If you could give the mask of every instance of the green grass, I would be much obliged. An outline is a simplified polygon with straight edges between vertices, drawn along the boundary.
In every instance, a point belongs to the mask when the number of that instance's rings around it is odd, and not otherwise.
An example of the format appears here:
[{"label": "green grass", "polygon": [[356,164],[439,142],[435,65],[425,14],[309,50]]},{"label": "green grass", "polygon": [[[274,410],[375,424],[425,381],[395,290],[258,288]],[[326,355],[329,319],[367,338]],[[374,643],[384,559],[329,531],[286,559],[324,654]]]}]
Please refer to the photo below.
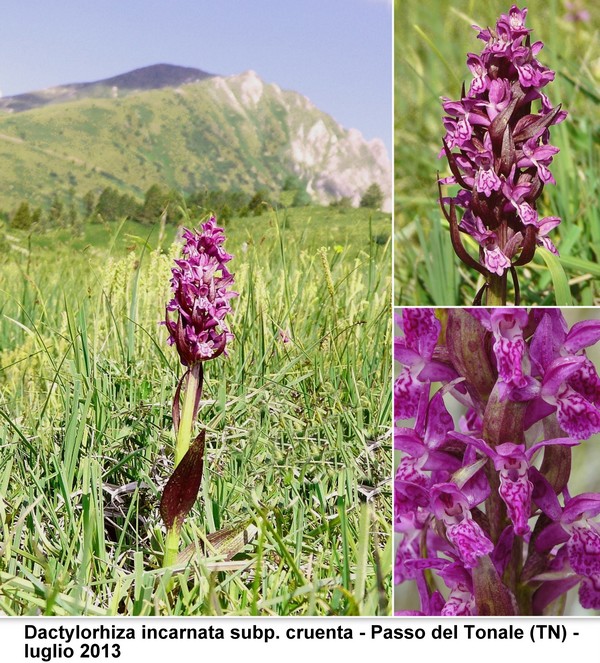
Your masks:
[{"label": "green grass", "polygon": [[[458,99],[463,79],[468,85],[471,75],[466,65],[466,52],[480,52],[482,45],[470,25],[493,26],[499,15],[508,11],[510,3],[498,0],[486,3],[464,0],[451,3],[441,0],[424,3],[413,0],[406,0],[396,7],[395,104],[395,301],[404,305],[447,305],[470,304],[479,286],[478,275],[462,265],[452,250],[447,228],[437,202],[436,170],[446,174],[446,160],[438,160],[443,130],[440,96]],[[600,108],[600,74],[597,59],[600,14],[598,8],[588,7],[593,17],[589,23],[575,25],[564,20],[565,10],[562,1],[528,1],[527,26],[533,28],[532,40],[543,40],[545,46],[537,58],[556,72],[556,79],[545,88],[553,104],[560,103],[569,113],[568,120],[552,129],[552,140],[561,150],[551,166],[558,185],[545,187],[540,209],[542,215],[560,216],[563,224],[551,235],[561,254],[560,265],[567,276],[563,281],[558,267],[551,273],[541,256],[524,268],[519,269],[523,305],[553,305],[567,302],[564,281],[568,281],[573,304],[591,305],[600,303],[598,263],[600,255],[600,205],[598,167],[600,160],[600,140],[597,119]]]},{"label": "green grass", "polygon": [[[201,494],[182,531],[183,544],[191,547],[191,559],[176,574],[173,592],[168,573],[160,568],[164,532],[157,509],[161,490],[172,470],[171,400],[182,369],[159,324],[169,293],[170,266],[178,246],[171,246],[172,229],[160,238],[159,230],[129,223],[88,226],[84,238],[69,238],[59,232],[31,238],[12,232],[0,271],[0,613],[66,615],[234,614],[238,615],[387,614],[391,583],[390,400],[390,262],[389,217],[356,210],[345,213],[309,208],[253,218],[232,220],[227,229],[237,292],[231,326],[236,336],[228,357],[208,363],[199,420],[207,431],[207,450]],[[251,534],[230,563],[204,540],[228,527]]]}]

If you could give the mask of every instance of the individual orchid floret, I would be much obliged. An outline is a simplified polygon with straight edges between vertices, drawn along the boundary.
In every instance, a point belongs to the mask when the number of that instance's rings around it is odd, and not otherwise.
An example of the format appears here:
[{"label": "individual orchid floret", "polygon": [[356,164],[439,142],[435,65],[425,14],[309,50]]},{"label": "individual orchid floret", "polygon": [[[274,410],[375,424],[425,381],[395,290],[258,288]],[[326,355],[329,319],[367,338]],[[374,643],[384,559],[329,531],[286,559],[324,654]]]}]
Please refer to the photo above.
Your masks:
[{"label": "individual orchid floret", "polygon": [[464,568],[463,564],[456,562],[451,562],[446,559],[435,557],[437,558],[413,559],[407,561],[406,565],[415,578],[419,571],[426,569],[435,569],[450,591],[440,611],[440,616],[466,616],[477,615],[473,590],[473,579],[470,571]]},{"label": "individual orchid floret", "polygon": [[[600,513],[600,495],[595,493],[586,493],[567,499],[563,508],[541,474],[534,471],[532,477],[536,485],[536,493],[534,497],[540,507],[548,517],[554,521],[543,530],[536,539],[536,548],[542,552],[551,550],[564,543],[564,548],[570,569],[580,577],[574,577],[568,571],[559,577],[553,576],[554,589],[569,588],[580,581],[579,594],[581,605],[586,608],[600,610],[600,525],[595,519]],[[560,549],[555,558],[561,560]]]},{"label": "individual orchid floret", "polygon": [[531,359],[542,376],[547,370],[554,360],[561,358],[582,357],[578,367],[568,380],[568,385],[583,396],[592,404],[600,405],[600,379],[594,366],[585,355],[585,349],[600,341],[600,320],[593,320],[581,321],[573,325],[572,329],[568,330],[560,312],[549,310],[543,314],[538,324],[531,343]]},{"label": "individual orchid floret", "polygon": [[464,563],[466,568],[471,568],[477,565],[478,558],[491,553],[494,547],[492,543],[471,515],[468,499],[454,483],[442,483],[434,486],[431,490],[431,503],[434,514],[444,523],[448,540],[453,543],[459,556]]},{"label": "individual orchid floret", "polygon": [[494,337],[493,349],[496,359],[500,379],[509,387],[522,388],[527,386],[528,381],[524,374],[524,363],[528,362],[525,350],[525,342],[523,336],[523,331],[527,326],[529,318],[527,313],[524,309],[516,308],[508,308],[489,311],[485,309],[468,311],[479,320],[487,330],[492,332]]},{"label": "individual orchid floret", "polygon": [[500,485],[499,493],[507,509],[508,516],[513,525],[514,531],[518,536],[525,536],[531,531],[528,522],[531,511],[531,499],[533,486],[528,476],[532,461],[536,454],[544,447],[553,445],[576,446],[579,442],[571,438],[561,438],[546,440],[533,445],[527,450],[524,445],[507,442],[493,448],[482,439],[473,438],[459,433],[451,433],[450,437],[472,446],[492,459],[495,470],[499,472]]},{"label": "individual orchid floret", "polygon": [[600,407],[570,386],[569,380],[581,375],[581,369],[586,363],[586,358],[582,356],[571,356],[554,360],[549,366],[543,377],[540,396],[544,402],[556,408],[558,421],[561,426],[568,434],[581,439],[587,439],[593,435],[600,432]]},{"label": "individual orchid floret", "polygon": [[[511,273],[515,288],[515,301],[520,297],[515,267],[531,262],[538,245],[556,253],[556,248],[547,235],[561,220],[554,216],[539,220],[537,206],[545,184],[556,184],[550,168],[558,149],[550,144],[550,127],[563,121],[567,114],[558,106],[552,107],[543,89],[555,76],[554,72],[540,63],[537,58],[544,45],[540,40],[531,44],[530,29],[525,26],[527,10],[513,5],[508,13],[500,16],[495,27],[484,29],[474,26],[485,45],[481,54],[467,53],[467,65],[472,75],[467,93],[463,84],[462,98],[457,102],[443,97],[445,134],[440,155],[446,157],[452,176],[440,178],[440,205],[450,225],[453,247],[463,262],[481,273],[487,279],[484,287],[474,299],[477,304],[485,294],[486,303],[507,304],[507,274]],[[461,233],[471,236],[480,246],[477,260],[462,245]],[[442,196],[441,184],[458,184],[461,190],[453,196]]]},{"label": "individual orchid floret", "polygon": [[440,362],[432,359],[441,328],[441,323],[435,316],[433,309],[404,309],[402,317],[397,320],[404,332],[404,337],[394,339],[394,359],[404,366],[394,384],[394,419],[410,419],[416,415],[420,397],[424,393],[431,381],[455,377],[452,369]]},{"label": "individual orchid floret", "polygon": [[401,462],[396,475],[398,479],[411,481],[424,485],[428,484],[425,471],[429,470],[444,471],[447,476],[458,469],[461,464],[459,458],[445,451],[444,447],[449,440],[448,433],[454,429],[453,419],[445,406],[441,392],[438,392],[428,404],[426,418],[418,417],[414,428],[398,427],[394,428],[394,449],[406,452]]}]

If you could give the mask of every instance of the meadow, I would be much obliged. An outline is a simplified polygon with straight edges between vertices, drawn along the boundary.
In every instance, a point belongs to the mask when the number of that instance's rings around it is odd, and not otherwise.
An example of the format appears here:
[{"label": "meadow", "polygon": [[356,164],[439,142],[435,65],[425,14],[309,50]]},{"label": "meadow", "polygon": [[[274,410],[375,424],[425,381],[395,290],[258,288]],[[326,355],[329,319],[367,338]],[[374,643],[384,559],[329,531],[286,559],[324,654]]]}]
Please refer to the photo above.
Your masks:
[{"label": "meadow", "polygon": [[[476,273],[462,265],[452,249],[448,227],[438,205],[436,179],[438,170],[443,177],[449,174],[445,160],[438,160],[443,135],[441,97],[459,99],[462,82],[470,83],[471,74],[466,65],[467,52],[479,53],[483,45],[470,25],[494,26],[499,14],[509,11],[511,3],[498,0],[490,2],[432,0],[425,3],[414,0],[396,1],[395,24],[395,271],[395,303],[406,305],[469,305],[482,282]],[[598,174],[600,159],[600,138],[597,119],[600,105],[599,8],[587,2],[573,3],[591,14],[586,21],[570,21],[565,2],[533,0],[518,5],[528,7],[527,26],[533,28],[532,41],[542,40],[545,46],[537,58],[556,72],[555,80],[546,87],[553,105],[560,104],[570,114],[565,122],[552,128],[552,143],[561,148],[551,167],[558,184],[545,187],[539,216],[561,216],[562,224],[551,235],[560,252],[560,260],[548,266],[538,251],[534,261],[519,271],[523,305],[597,305],[600,301],[600,188]],[[468,247],[475,256],[477,247],[473,242]]]},{"label": "meadow", "polygon": [[208,432],[202,491],[182,531],[183,546],[178,565],[166,571],[161,568],[164,531],[157,509],[161,490],[172,469],[172,398],[183,369],[160,324],[169,295],[170,268],[180,249],[173,226],[144,226],[127,221],[86,225],[81,237],[63,229],[39,235],[7,230],[0,260],[0,613],[11,615],[246,615],[389,614],[391,598],[391,371],[390,346],[391,261],[390,216],[365,210],[338,210],[308,207],[229,221],[226,229],[238,293],[230,325],[235,335],[228,357],[208,362],[199,419]]}]

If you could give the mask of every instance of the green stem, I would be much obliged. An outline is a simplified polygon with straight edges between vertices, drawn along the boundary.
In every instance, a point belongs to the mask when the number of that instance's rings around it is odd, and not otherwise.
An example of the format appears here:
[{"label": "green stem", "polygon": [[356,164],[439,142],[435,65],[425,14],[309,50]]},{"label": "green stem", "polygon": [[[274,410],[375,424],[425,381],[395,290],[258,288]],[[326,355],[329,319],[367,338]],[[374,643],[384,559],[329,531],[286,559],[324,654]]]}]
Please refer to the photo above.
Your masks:
[{"label": "green stem", "polygon": [[489,286],[486,292],[486,305],[491,306],[505,306],[507,298],[507,274],[506,272],[500,276],[496,274],[490,274]]},{"label": "green stem", "polygon": [[[185,396],[176,438],[174,467],[177,467],[189,449],[193,428],[196,397],[202,381],[202,363],[196,363],[190,368],[185,389]],[[179,550],[180,535],[182,523],[176,520],[172,527],[168,529],[165,542],[165,549],[163,563],[164,568],[171,566],[176,562]]]},{"label": "green stem", "polygon": [[186,385],[184,402],[178,431],[176,440],[174,466],[176,468],[189,449],[193,425],[194,409],[197,394],[201,378],[201,364],[197,363],[192,365],[189,372]]},{"label": "green stem", "polygon": [[163,560],[163,568],[166,568],[175,564],[176,562],[179,551],[181,524],[175,523],[167,532],[165,542],[165,548]]}]

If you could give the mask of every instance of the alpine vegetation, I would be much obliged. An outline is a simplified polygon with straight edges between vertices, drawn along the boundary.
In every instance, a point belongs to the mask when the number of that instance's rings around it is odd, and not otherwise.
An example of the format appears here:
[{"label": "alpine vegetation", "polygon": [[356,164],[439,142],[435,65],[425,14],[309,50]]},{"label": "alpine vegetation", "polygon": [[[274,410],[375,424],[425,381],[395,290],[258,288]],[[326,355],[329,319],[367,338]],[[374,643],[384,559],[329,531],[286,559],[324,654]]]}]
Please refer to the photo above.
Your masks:
[{"label": "alpine vegetation", "polygon": [[600,493],[572,494],[571,448],[600,432],[600,377],[584,350],[600,341],[600,320],[583,320],[569,328],[559,309],[486,308],[437,310],[408,308],[395,318],[402,334],[394,340],[395,359],[401,368],[394,386],[394,448],[402,453],[395,477],[395,529],[398,535],[395,565],[395,584],[415,582],[421,609],[400,614],[445,615],[555,615],[563,613],[566,591],[576,587],[582,608],[600,610]]},{"label": "alpine vegetation", "polygon": [[[222,248],[225,238],[223,229],[217,226],[215,218],[211,217],[202,227],[201,232],[184,231],[183,259],[175,260],[171,281],[173,297],[167,306],[165,324],[169,333],[169,344],[175,345],[182,364],[187,368],[176,389],[172,409],[176,438],[174,472],[164,489],[160,505],[160,512],[167,529],[163,567],[173,566],[177,558],[181,528],[185,517],[195,502],[202,479],[205,438],[204,430],[193,438],[193,431],[202,392],[204,362],[214,359],[226,351],[226,344],[234,338],[223,320],[231,310],[229,300],[238,294],[229,289],[234,280],[226,265],[233,257]],[[180,403],[182,388],[184,388],[183,408]]]},{"label": "alpine vegetation", "polygon": [[[480,55],[468,53],[467,64],[473,77],[467,91],[464,82],[460,101],[443,98],[445,136],[440,157],[445,156],[452,174],[438,180],[440,205],[450,225],[452,245],[461,260],[484,276],[485,283],[475,297],[474,304],[505,305],[507,301],[507,277],[510,272],[514,286],[515,303],[519,304],[520,292],[516,267],[530,263],[538,246],[557,255],[557,250],[548,235],[561,222],[557,216],[539,217],[537,203],[546,184],[556,184],[549,167],[558,149],[550,144],[550,127],[563,121],[568,114],[558,105],[554,107],[543,90],[555,77],[555,72],[542,65],[536,57],[544,46],[540,40],[531,44],[530,29],[525,27],[527,9],[520,10],[514,4],[508,13],[500,16],[494,29],[474,26],[485,45]],[[477,260],[463,246],[461,233],[469,235],[480,248]],[[460,187],[455,196],[443,196],[442,185],[455,185]]]}]

